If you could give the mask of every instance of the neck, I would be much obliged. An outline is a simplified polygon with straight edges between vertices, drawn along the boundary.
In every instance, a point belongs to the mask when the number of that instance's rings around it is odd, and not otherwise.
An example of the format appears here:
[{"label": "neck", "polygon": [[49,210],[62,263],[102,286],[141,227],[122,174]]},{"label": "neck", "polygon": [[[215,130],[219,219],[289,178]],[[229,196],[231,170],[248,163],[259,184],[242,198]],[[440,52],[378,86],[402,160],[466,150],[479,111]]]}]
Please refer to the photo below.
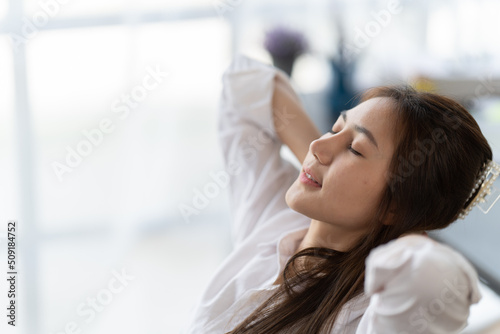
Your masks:
[{"label": "neck", "polygon": [[[365,231],[356,230],[358,231],[347,230],[339,226],[312,219],[308,231],[295,252],[296,253],[306,248],[313,247],[320,247],[327,248],[339,251],[347,251],[359,238]],[[296,266],[306,268],[307,266],[304,262],[304,256],[296,261]],[[273,284],[279,284],[283,283],[282,274],[277,279]]]},{"label": "neck", "polygon": [[327,248],[343,252],[349,250],[358,239],[362,236],[365,231],[363,230],[348,230],[340,226],[312,219],[311,224],[304,238],[297,248],[297,252],[309,247],[320,247]]}]

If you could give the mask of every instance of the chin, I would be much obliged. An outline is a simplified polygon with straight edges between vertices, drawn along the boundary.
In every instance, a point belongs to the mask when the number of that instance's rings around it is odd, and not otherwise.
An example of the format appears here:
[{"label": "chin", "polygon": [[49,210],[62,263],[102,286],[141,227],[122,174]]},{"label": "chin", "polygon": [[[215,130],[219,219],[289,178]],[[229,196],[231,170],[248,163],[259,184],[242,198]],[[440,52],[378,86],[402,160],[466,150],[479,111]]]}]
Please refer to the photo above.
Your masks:
[{"label": "chin", "polygon": [[293,184],[287,191],[285,195],[285,199],[286,203],[289,207],[295,211],[299,211],[297,209],[297,205],[300,200],[297,195],[297,193],[294,189],[293,190],[294,186]]},{"label": "chin", "polygon": [[285,195],[285,201],[288,206],[293,209],[293,202],[291,198],[293,196],[290,194],[291,188],[292,190],[293,184],[287,191]]},{"label": "chin", "polygon": [[301,197],[301,192],[298,191],[294,188],[293,184],[288,190],[286,193],[285,198],[286,204],[293,210],[309,217],[309,216],[306,212],[311,209],[310,208]]}]

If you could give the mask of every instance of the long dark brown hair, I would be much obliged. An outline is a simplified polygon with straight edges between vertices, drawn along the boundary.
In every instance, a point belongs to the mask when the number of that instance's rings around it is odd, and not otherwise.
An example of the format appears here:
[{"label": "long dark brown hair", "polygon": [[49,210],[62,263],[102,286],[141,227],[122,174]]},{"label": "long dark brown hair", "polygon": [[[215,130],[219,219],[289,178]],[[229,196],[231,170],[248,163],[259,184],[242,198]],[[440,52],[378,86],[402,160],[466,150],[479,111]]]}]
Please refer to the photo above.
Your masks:
[{"label": "long dark brown hair", "polygon": [[[396,121],[396,147],[387,175],[387,183],[377,212],[371,225],[371,231],[361,238],[347,251],[341,252],[326,248],[312,247],[304,249],[290,258],[282,272],[283,283],[277,288],[276,292],[228,334],[252,333],[257,334],[291,333],[314,334],[330,332],[336,319],[345,303],[363,293],[364,283],[365,261],[371,250],[406,233],[419,232],[444,228],[457,219],[460,212],[464,207],[484,162],[492,159],[492,151],[475,120],[463,106],[449,98],[432,93],[417,91],[409,86],[374,87],[361,95],[361,102],[377,97],[386,97],[392,100]],[[310,264],[298,266],[298,262]]]}]

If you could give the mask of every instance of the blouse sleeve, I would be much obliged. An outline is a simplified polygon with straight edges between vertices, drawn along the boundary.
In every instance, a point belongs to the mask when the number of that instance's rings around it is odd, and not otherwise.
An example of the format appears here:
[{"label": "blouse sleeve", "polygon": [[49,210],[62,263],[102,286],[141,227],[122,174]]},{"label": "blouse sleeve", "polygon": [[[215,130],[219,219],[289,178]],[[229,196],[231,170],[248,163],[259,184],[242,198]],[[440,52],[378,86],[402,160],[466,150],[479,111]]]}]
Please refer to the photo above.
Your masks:
[{"label": "blouse sleeve", "polygon": [[472,266],[459,254],[447,246],[440,244],[425,236],[412,235],[403,237],[376,248],[371,252],[366,261],[365,293],[370,296],[370,304],[362,319],[358,328],[357,334],[397,334],[424,333],[430,334],[445,333],[458,333],[466,326],[470,305],[478,302],[481,297],[478,286],[478,277]]},{"label": "blouse sleeve", "polygon": [[274,79],[276,75],[281,75],[289,85],[289,77],[280,70],[239,54],[223,74],[223,87],[220,102],[218,123],[219,143],[223,153],[225,170],[230,176],[229,188],[231,209],[233,220],[231,227],[233,245],[240,243],[261,225],[280,210],[286,209],[285,195],[288,188],[298,176],[298,169],[280,156],[280,151],[282,144],[274,128],[272,107],[271,107],[274,88]]}]

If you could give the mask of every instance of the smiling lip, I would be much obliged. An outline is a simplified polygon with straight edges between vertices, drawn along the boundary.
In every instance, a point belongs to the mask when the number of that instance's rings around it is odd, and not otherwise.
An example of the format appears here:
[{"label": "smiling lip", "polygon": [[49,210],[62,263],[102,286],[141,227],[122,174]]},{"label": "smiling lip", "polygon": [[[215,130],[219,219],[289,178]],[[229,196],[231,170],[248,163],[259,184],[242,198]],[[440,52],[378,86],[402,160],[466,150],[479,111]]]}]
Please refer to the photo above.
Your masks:
[{"label": "smiling lip", "polygon": [[[323,186],[318,182],[314,182],[318,180],[313,176],[313,175],[308,168],[304,168],[301,172],[300,177],[300,181],[305,184],[320,188]],[[314,180],[314,181],[307,177],[306,173],[310,175]]]},{"label": "smiling lip", "polygon": [[322,184],[319,179],[320,178],[316,177],[316,174],[312,172],[312,170],[308,167],[303,167],[303,171],[311,176],[317,183],[321,185]]}]

